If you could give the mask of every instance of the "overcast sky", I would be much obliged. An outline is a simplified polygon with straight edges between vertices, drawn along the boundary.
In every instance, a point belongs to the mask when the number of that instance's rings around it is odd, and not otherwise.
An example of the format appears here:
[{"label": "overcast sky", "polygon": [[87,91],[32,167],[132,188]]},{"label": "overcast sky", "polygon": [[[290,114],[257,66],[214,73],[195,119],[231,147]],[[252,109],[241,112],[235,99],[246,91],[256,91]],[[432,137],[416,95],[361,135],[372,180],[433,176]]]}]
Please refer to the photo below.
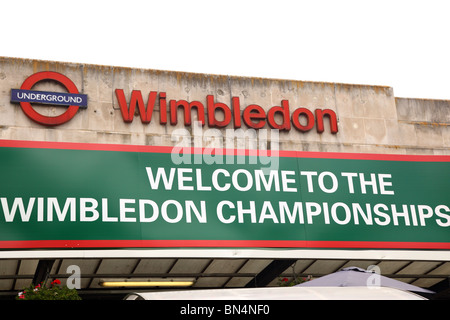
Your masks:
[{"label": "overcast sky", "polygon": [[291,0],[233,0],[219,1],[209,0],[111,1],[84,0],[72,1],[42,0],[36,1],[8,0],[8,4],[2,2],[0,56],[28,58],[166,70],[326,82],[336,82],[392,86],[396,97],[450,99],[450,0],[378,0],[374,1],[354,0]]}]

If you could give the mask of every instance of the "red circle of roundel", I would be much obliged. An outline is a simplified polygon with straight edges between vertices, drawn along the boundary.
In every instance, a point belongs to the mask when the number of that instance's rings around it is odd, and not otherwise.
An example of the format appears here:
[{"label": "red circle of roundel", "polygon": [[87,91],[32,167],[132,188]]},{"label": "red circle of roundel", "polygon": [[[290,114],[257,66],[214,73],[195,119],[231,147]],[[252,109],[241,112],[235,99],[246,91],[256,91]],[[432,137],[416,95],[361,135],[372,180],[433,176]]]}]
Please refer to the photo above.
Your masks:
[{"label": "red circle of roundel", "polygon": [[[52,126],[55,125],[59,125],[67,122],[73,118],[77,112],[80,106],[69,106],[67,110],[62,114],[58,116],[52,117],[42,115],[34,110],[30,102],[20,102],[20,106],[26,115],[33,120],[41,124]],[[59,73],[55,72],[47,71],[36,73],[28,77],[23,83],[20,89],[26,90],[30,90],[38,82],[44,80],[53,80],[58,82],[64,86],[68,91],[70,93],[75,94],[79,93],[77,88],[73,82],[67,77]]]}]

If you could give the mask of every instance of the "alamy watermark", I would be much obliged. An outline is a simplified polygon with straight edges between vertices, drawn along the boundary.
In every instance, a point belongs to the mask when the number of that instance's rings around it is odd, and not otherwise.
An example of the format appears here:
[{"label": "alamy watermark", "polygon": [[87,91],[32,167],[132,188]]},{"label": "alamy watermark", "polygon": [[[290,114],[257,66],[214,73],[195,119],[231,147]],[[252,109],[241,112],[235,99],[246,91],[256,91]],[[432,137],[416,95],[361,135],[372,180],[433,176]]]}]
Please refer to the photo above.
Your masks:
[{"label": "alamy watermark", "polygon": [[187,164],[202,164],[211,165],[234,164],[248,164],[259,165],[262,170],[267,174],[272,170],[277,170],[279,167],[279,130],[275,129],[268,130],[264,129],[254,130],[256,129],[228,129],[224,130],[212,129],[208,129],[204,130],[201,122],[195,121],[192,126],[191,130],[183,128],[174,130],[171,135],[171,140],[176,143],[170,156],[174,165]]},{"label": "alamy watermark", "polygon": [[367,272],[369,272],[374,273],[368,277],[366,281],[366,286],[371,289],[376,288],[380,288],[381,284],[381,268],[375,265],[371,265],[367,268]]},{"label": "alamy watermark", "polygon": [[67,274],[71,274],[67,279],[66,286],[70,289],[81,289],[81,270],[79,266],[77,265],[71,265],[67,267],[66,272]]}]

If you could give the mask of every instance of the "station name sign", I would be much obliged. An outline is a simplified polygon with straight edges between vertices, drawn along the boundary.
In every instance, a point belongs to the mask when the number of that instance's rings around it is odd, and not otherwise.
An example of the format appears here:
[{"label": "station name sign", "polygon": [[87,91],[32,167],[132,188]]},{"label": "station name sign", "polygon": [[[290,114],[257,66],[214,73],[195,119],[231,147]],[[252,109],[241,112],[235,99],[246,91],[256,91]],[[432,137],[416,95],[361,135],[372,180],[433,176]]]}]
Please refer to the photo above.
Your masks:
[{"label": "station name sign", "polygon": [[[0,172],[3,182],[0,186],[0,248],[65,248],[198,247],[339,248],[450,249],[450,206],[449,199],[450,181],[447,174],[450,170],[450,156],[412,156],[281,151],[276,154],[253,155],[227,152],[227,162],[220,164],[195,162],[174,164],[172,147],[36,142],[0,140]],[[268,166],[267,157],[277,157],[277,166]],[[200,156],[204,150],[192,148],[191,154]]]},{"label": "station name sign", "polygon": [[242,109],[239,97],[231,97],[231,107],[225,103],[216,101],[213,95],[206,95],[206,104],[199,101],[190,101],[172,99],[168,102],[166,92],[150,91],[146,105],[140,90],[132,90],[128,103],[123,89],[115,89],[116,96],[121,112],[124,121],[129,123],[133,122],[135,111],[139,111],[141,122],[145,124],[150,123],[157,105],[159,106],[159,122],[162,126],[167,124],[176,125],[178,121],[177,109],[183,109],[184,126],[190,126],[192,122],[192,111],[196,112],[197,119],[203,126],[207,124],[210,128],[224,128],[231,124],[235,130],[245,125],[253,129],[261,129],[267,124],[270,128],[288,132],[293,127],[301,132],[308,132],[315,126],[318,133],[325,132],[326,121],[329,132],[335,135],[338,131],[337,115],[333,110],[316,108],[313,112],[307,108],[301,107],[292,111],[288,100],[283,99],[279,106],[273,106],[267,112],[260,105],[251,104]]},{"label": "station name sign", "polygon": [[[189,101],[182,99],[167,99],[167,92],[150,91],[145,104],[141,90],[132,90],[128,100],[123,89],[118,88],[114,91],[123,121],[127,123],[132,123],[137,112],[143,124],[149,124],[152,120],[154,113],[159,113],[159,125],[178,125],[179,109],[185,126],[191,126],[193,118],[203,126],[207,125],[212,128],[229,128],[238,129],[245,125],[252,129],[261,129],[266,126],[281,131],[289,131],[294,128],[303,133],[311,131],[315,127],[318,134],[328,131],[332,134],[338,133],[338,119],[335,111],[327,108],[317,108],[312,111],[305,107],[292,108],[288,99],[281,99],[279,105],[269,107],[256,104],[242,105],[239,97],[233,96],[229,102],[217,101],[213,95],[207,95],[203,101]],[[63,124],[71,120],[77,113],[80,108],[86,109],[88,105],[88,94],[80,94],[74,82],[66,76],[57,72],[43,71],[31,75],[24,81],[19,89],[11,89],[11,102],[19,103],[24,113],[31,119],[40,124],[48,126],[55,126]],[[66,92],[54,92],[33,90],[34,86],[40,82],[50,82],[57,82],[68,91]],[[69,108],[63,113],[56,116],[50,116],[40,113],[40,109],[35,109],[36,105],[65,106]]]}]

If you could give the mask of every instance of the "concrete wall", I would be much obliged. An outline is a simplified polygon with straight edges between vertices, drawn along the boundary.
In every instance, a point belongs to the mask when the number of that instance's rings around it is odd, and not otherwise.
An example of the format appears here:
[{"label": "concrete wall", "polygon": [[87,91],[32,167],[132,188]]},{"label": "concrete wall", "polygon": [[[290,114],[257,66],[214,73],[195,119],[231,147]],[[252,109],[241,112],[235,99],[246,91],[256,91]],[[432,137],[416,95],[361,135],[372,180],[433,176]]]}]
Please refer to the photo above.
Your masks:
[{"label": "concrete wall", "polygon": [[[321,135],[314,129],[306,133],[293,129],[288,132],[280,132],[279,149],[285,150],[413,154],[450,154],[450,101],[395,98],[391,87],[308,82],[199,74],[53,62],[0,57],[0,139],[33,140],[46,141],[125,144],[170,146],[176,144],[173,133],[185,128],[182,120],[176,126],[159,124],[159,107],[157,103],[151,124],[142,124],[137,113],[132,123],[124,123],[115,94],[115,89],[123,89],[128,101],[132,90],[141,90],[146,103],[149,91],[162,91],[167,93],[167,100],[173,99],[202,102],[206,106],[206,95],[213,94],[216,102],[222,102],[231,107],[231,97],[239,97],[242,108],[252,104],[258,104],[266,110],[274,106],[279,106],[282,99],[289,99],[291,111],[299,107],[330,109],[334,110],[338,117],[339,132],[333,135],[328,128]],[[88,108],[79,111],[72,120],[65,124],[53,127],[48,127],[35,123],[24,114],[19,105],[10,102],[11,89],[19,88],[27,77],[39,71],[54,71],[64,74],[74,82],[80,92],[88,95]],[[33,90],[65,91],[57,83],[37,83]],[[57,115],[64,111],[64,107],[38,107],[42,114]],[[203,141],[203,147],[209,143]],[[177,116],[182,117],[181,110]]]}]

